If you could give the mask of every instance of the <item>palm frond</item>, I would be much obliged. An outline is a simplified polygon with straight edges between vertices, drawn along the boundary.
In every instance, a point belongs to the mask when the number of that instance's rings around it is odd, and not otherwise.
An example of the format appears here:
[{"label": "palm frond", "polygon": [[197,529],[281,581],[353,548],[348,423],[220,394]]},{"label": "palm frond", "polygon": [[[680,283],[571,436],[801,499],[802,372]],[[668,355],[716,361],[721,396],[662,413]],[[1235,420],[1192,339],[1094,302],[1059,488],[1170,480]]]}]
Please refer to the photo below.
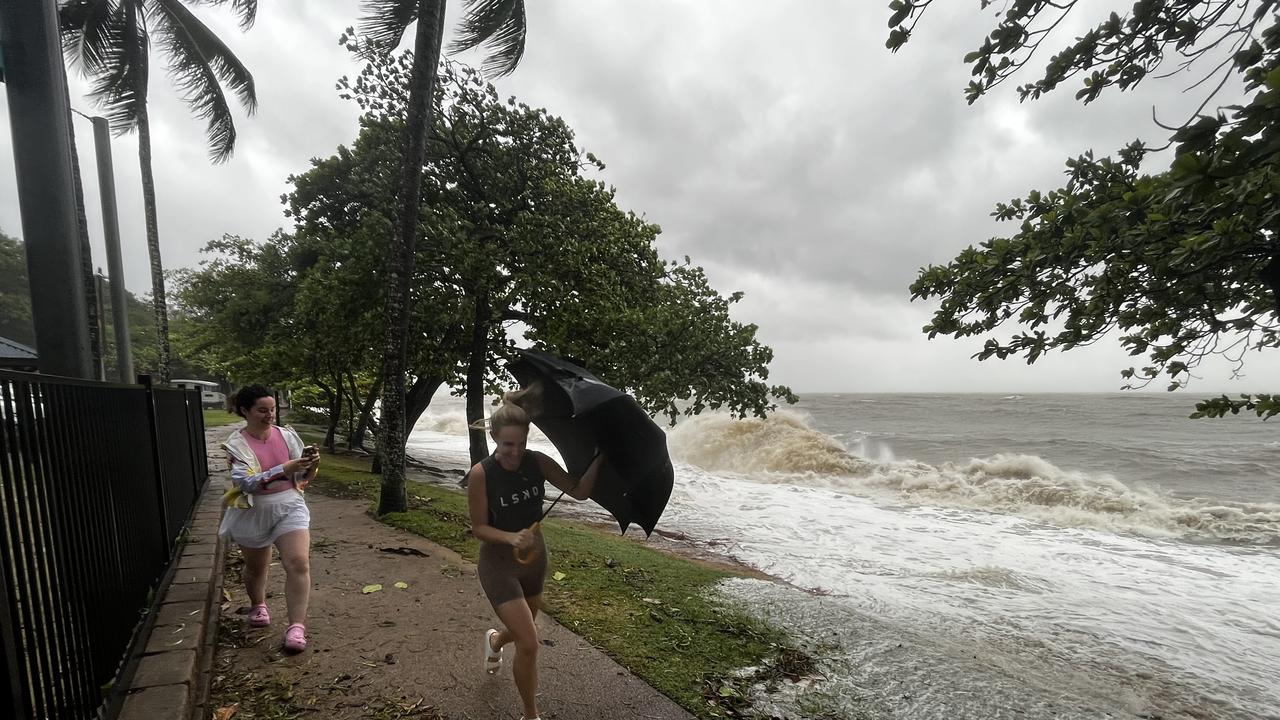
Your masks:
[{"label": "palm frond", "polygon": [[256,20],[257,8],[258,4],[257,0],[191,0],[191,4],[197,4],[213,6],[219,6],[230,5],[234,14],[239,18],[239,23],[243,31],[251,28]]},{"label": "palm frond", "polygon": [[[359,23],[361,34],[368,42],[369,52],[390,53],[400,44],[407,27],[417,19],[421,0],[364,0],[363,5],[364,14]],[[438,0],[428,0],[434,2]]]},{"label": "palm frond", "polygon": [[102,109],[117,134],[128,132],[136,126],[139,113],[145,107],[147,92],[149,42],[145,18],[139,2],[125,0],[114,7],[105,23],[112,41],[104,46],[101,57],[101,69],[96,75],[89,94],[91,101]]},{"label": "palm frond", "polygon": [[519,64],[524,54],[527,29],[527,20],[524,0],[465,0],[465,14],[459,24],[457,37],[450,47],[451,54],[483,46],[489,50],[481,68],[487,74],[500,76],[510,74]]},{"label": "palm frond", "polygon": [[64,53],[68,61],[87,75],[97,75],[105,71],[106,60],[111,47],[119,39],[111,19],[118,9],[118,0],[70,0],[59,7],[58,14]]},{"label": "palm frond", "polygon": [[152,0],[153,30],[160,46],[168,57],[169,74],[195,116],[208,121],[207,132],[212,160],[218,164],[229,158],[234,149],[236,132],[231,111],[222,89],[222,84],[235,93],[248,113],[256,111],[256,93],[253,77],[228,47],[178,0]]}]

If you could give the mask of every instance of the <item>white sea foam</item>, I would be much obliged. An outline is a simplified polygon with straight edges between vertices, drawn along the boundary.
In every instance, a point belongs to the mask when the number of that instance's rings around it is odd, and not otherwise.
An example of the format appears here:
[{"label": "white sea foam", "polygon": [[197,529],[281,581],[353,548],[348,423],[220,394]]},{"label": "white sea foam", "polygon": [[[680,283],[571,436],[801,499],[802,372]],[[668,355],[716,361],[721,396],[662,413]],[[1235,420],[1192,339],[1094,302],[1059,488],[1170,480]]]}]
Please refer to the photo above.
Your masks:
[{"label": "white sea foam", "polygon": [[1210,500],[1177,498],[1156,488],[1129,486],[1112,475],[1065,470],[1035,455],[1002,454],[937,465],[894,459],[887,444],[863,437],[854,443],[864,450],[875,447],[876,457],[864,458],[849,452],[840,441],[813,428],[806,415],[793,411],[781,411],[765,419],[736,420],[724,415],[706,415],[686,420],[669,433],[669,447],[674,457],[706,471],[735,473],[753,481],[820,487],[847,493],[892,497],[896,502],[1011,513],[1053,525],[1139,533],[1155,537],[1179,537],[1258,544],[1280,544],[1280,504],[1228,504]]}]

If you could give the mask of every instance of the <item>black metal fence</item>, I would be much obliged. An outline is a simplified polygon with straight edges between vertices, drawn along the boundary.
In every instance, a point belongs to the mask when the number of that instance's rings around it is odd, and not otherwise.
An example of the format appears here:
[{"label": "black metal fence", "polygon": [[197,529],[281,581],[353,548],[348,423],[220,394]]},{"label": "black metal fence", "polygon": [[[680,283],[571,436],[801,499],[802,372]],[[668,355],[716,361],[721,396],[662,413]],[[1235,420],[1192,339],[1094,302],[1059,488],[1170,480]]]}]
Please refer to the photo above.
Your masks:
[{"label": "black metal fence", "polygon": [[155,587],[171,561],[179,535],[208,476],[199,392],[141,385],[110,384],[0,371],[0,618],[3,655],[0,660],[0,713],[15,718],[86,719],[102,715],[106,693],[127,655]]}]

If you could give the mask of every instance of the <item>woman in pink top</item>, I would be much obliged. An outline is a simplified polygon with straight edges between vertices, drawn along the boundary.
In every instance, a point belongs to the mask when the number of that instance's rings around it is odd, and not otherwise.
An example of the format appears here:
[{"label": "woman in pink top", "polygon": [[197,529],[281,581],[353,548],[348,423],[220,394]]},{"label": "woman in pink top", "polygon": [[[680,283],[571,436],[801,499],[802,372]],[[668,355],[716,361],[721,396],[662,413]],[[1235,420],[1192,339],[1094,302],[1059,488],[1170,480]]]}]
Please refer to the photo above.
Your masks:
[{"label": "woman in pink top", "polygon": [[239,545],[245,561],[244,578],[251,605],[248,622],[251,627],[265,627],[271,624],[266,601],[266,584],[272,544],[278,549],[286,574],[285,593],[289,625],[284,636],[284,649],[300,653],[307,645],[305,624],[310,588],[309,557],[309,512],[301,490],[314,478],[320,458],[314,447],[305,447],[292,427],[274,425],[276,406],[272,394],[263,386],[248,386],[234,396],[235,411],[247,420],[245,426],[232,432],[224,446],[231,464],[232,489],[224,497],[228,504],[220,531]]}]

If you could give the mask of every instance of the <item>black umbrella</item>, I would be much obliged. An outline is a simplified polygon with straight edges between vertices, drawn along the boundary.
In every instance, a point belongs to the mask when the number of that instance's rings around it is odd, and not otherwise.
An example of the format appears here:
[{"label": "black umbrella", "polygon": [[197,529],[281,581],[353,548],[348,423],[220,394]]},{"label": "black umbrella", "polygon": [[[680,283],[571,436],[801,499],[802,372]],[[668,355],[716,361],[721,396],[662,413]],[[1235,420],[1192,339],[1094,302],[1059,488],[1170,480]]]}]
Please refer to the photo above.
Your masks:
[{"label": "black umbrella", "polygon": [[557,448],[570,475],[581,476],[599,452],[606,456],[590,498],[615,516],[623,533],[633,522],[651,534],[665,508],[673,488],[674,473],[666,445],[666,435],[632,397],[604,383],[582,367],[551,354],[534,350],[516,350],[520,357],[508,364],[508,369],[524,388],[538,381],[542,386],[542,404],[532,421]]}]

